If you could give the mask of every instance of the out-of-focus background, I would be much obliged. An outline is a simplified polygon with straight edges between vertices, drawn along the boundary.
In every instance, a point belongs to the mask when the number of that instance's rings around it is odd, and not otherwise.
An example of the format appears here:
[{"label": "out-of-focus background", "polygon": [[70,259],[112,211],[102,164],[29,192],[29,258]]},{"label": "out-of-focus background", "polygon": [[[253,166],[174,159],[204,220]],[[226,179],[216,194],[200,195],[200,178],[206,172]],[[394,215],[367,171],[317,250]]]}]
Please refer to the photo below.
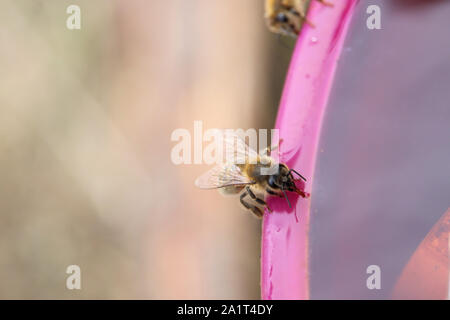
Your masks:
[{"label": "out-of-focus background", "polygon": [[[200,165],[174,165],[170,158],[172,130],[186,128],[192,132],[194,120],[202,120],[205,128],[272,128],[285,74],[294,42],[286,38],[281,39],[267,31],[263,16],[263,0],[238,1],[179,0],[163,1],[131,0],[2,0],[0,9],[0,298],[126,298],[220,298],[259,298],[260,223],[240,207],[238,199],[224,198],[214,191],[203,191],[193,187],[194,179],[209,167]],[[73,264],[81,266],[82,290],[66,290],[66,267]],[[81,30],[68,30],[66,8],[73,3],[81,7]]]}]

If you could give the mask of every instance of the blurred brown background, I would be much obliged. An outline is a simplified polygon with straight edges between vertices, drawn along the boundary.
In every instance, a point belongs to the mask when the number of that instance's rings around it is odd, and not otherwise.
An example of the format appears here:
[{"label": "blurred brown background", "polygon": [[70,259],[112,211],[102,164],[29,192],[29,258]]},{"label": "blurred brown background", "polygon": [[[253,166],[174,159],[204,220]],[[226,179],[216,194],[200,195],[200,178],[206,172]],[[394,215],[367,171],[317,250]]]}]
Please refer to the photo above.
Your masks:
[{"label": "blurred brown background", "polygon": [[[170,158],[172,130],[179,128],[193,129],[193,120],[202,120],[205,128],[272,128],[293,42],[289,39],[280,39],[266,30],[263,15],[263,1],[215,0],[121,0],[73,1],[51,0],[3,0],[0,5],[0,220],[0,298],[125,298],[188,298],[221,299],[259,298],[260,222],[240,208],[238,198],[224,198],[215,192],[195,189],[192,181],[209,167],[197,165],[173,165]],[[82,290],[66,290],[66,267],[72,264],[80,265],[82,275]],[[68,30],[66,9],[71,3],[81,7],[81,30]]]}]

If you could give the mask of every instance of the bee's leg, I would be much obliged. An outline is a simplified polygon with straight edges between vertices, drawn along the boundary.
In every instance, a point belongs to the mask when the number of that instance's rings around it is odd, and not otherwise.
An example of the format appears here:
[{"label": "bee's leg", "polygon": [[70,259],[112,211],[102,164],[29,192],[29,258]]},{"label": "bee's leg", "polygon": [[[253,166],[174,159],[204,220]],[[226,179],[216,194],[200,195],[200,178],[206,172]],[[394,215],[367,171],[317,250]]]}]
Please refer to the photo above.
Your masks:
[{"label": "bee's leg", "polygon": [[246,187],[246,191],[250,196],[253,200],[254,200],[259,204],[263,205],[263,206],[267,207],[267,208],[271,213],[272,211],[272,210],[264,200],[257,197],[253,192],[249,186]]},{"label": "bee's leg", "polygon": [[272,150],[275,149],[279,148],[281,144],[283,141],[283,140],[281,137],[278,142],[275,146],[272,146]]},{"label": "bee's leg", "polygon": [[[305,10],[300,8],[300,10],[298,11],[292,8],[291,10],[292,14],[293,14],[301,18],[301,20],[309,25],[314,28],[315,26],[314,24],[307,19]],[[320,1],[322,0],[318,0]]]},{"label": "bee's leg", "polygon": [[326,6],[333,7],[334,5],[333,3],[323,0],[316,0]]},{"label": "bee's leg", "polygon": [[271,152],[274,148],[275,147],[267,146],[264,150],[263,154],[266,155],[270,156],[271,154]]},{"label": "bee's leg", "polygon": [[247,209],[251,211],[256,217],[260,218],[263,216],[263,212],[257,207],[246,202],[244,199],[248,194],[245,190],[240,196],[240,201],[243,206]]},{"label": "bee's leg", "polygon": [[275,145],[274,146],[270,146],[266,147],[265,151],[264,149],[264,154],[266,154],[270,156],[272,151],[278,149],[283,141],[283,139],[279,139],[279,142]]},{"label": "bee's leg", "polygon": [[275,192],[269,188],[266,188],[266,192],[272,195],[277,196],[282,198],[284,197],[283,195],[276,192]]},{"label": "bee's leg", "polygon": [[263,216],[263,212],[258,207],[254,206],[250,209],[254,215],[258,218],[262,218]]}]

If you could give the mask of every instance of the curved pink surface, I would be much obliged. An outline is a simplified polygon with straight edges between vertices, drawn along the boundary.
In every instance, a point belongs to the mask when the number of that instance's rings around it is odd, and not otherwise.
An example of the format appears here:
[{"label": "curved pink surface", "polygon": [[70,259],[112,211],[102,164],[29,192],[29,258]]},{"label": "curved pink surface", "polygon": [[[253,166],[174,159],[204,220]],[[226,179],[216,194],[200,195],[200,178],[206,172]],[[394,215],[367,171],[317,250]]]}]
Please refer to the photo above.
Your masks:
[{"label": "curved pink surface", "polygon": [[[279,129],[280,137],[283,141],[280,147],[280,161],[302,173],[307,179],[304,190],[311,192],[322,118],[327,102],[334,74],[349,22],[357,0],[335,1],[332,8],[313,1],[307,17],[316,27],[305,25],[297,41],[286,80],[275,127]],[[290,192],[289,197],[293,208],[289,207],[284,199],[270,198],[269,203],[274,213],[265,213],[263,225],[262,246],[261,290],[263,299],[309,299],[308,262],[308,237],[310,204],[311,198],[304,199]]]},{"label": "curved pink surface", "polygon": [[394,288],[392,296],[393,299],[400,299],[441,300],[450,299],[450,207],[433,227],[418,247],[405,267]]}]

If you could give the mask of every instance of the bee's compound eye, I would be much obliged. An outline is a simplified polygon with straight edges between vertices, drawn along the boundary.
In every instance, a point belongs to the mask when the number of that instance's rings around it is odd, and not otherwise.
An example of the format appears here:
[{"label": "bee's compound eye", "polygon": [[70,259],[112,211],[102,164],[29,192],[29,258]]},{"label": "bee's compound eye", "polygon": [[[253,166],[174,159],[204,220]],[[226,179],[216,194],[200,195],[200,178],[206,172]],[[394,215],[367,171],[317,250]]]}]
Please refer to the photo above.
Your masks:
[{"label": "bee's compound eye", "polygon": [[281,12],[277,14],[276,19],[277,22],[286,23],[288,22],[288,18],[286,14],[282,12]]},{"label": "bee's compound eye", "polygon": [[276,181],[275,176],[271,175],[269,178],[268,183],[270,187],[275,188],[277,187],[277,185],[275,181],[275,179]]}]

